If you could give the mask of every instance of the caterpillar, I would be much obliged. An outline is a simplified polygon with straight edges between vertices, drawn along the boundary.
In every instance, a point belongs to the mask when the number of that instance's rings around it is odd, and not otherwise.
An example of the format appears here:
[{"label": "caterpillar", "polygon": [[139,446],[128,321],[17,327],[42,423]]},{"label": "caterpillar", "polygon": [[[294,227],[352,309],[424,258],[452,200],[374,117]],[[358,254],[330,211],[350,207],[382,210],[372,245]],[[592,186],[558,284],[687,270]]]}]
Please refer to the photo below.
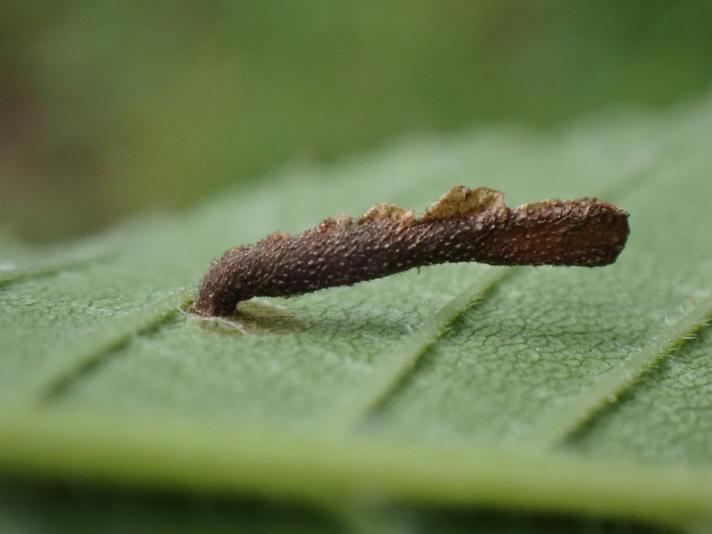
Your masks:
[{"label": "caterpillar", "polygon": [[343,286],[387,276],[413,268],[449,262],[480,262],[495,265],[547,265],[596,267],[613,263],[624,247],[629,233],[628,213],[614,206],[591,197],[567,201],[547,200],[507,208],[502,193],[485,187],[473,189],[456,185],[430,205],[421,216],[392,204],[378,203],[356,220],[343,214],[330,218],[296,236],[276,232],[254,244],[231,248],[211,264],[200,285],[192,310],[203,316],[232,316],[238,302],[257,296],[291,296],[335,286]]}]

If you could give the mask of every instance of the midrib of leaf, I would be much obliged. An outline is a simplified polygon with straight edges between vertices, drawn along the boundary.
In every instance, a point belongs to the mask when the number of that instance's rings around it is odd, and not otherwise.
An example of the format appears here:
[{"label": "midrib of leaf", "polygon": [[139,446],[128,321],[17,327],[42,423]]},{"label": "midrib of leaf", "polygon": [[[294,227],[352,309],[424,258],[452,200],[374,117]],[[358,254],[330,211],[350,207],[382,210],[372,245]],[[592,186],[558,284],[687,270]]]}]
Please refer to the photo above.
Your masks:
[{"label": "midrib of leaf", "polygon": [[243,429],[232,431],[228,427],[135,418],[128,420],[106,414],[53,411],[0,415],[3,431],[0,435],[0,466],[6,474],[70,476],[93,482],[208,491],[230,494],[250,493],[313,503],[329,510],[339,509],[339,503],[362,502],[375,492],[396,502],[411,503],[474,505],[565,513],[594,514],[640,520],[678,526],[709,519],[712,508],[712,473],[705,469],[696,470],[617,463],[546,452],[506,451],[475,447],[428,446],[321,434],[288,434],[275,430]]},{"label": "midrib of leaf", "polygon": [[639,352],[626,359],[618,366],[600,376],[587,388],[582,391],[541,422],[529,437],[523,439],[522,446],[529,448],[546,449],[551,448],[563,442],[566,438],[591,419],[600,411],[619,401],[624,392],[636,384],[643,375],[665,358],[672,355],[701,328],[707,326],[712,315],[712,293],[706,298],[700,300],[678,320],[666,327]]}]

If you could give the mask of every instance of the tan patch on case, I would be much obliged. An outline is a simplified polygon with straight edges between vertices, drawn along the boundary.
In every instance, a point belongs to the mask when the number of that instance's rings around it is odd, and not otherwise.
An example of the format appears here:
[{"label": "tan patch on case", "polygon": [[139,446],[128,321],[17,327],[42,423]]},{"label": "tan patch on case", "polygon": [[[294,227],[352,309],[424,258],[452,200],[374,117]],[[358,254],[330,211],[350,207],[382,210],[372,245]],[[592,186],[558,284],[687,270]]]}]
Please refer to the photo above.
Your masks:
[{"label": "tan patch on case", "polygon": [[411,223],[415,218],[415,213],[411,210],[406,210],[399,206],[387,203],[380,203],[373,206],[359,219],[359,223],[362,223],[370,221],[386,219],[391,220],[397,220],[406,223]]},{"label": "tan patch on case", "polygon": [[498,217],[506,214],[507,212],[502,193],[488,188],[480,188],[472,189],[462,186],[456,186],[449,190],[427,208],[420,220],[425,222],[440,219],[446,219],[466,216],[481,212],[490,211]]},{"label": "tan patch on case", "polygon": [[274,232],[264,237],[264,241],[270,242],[279,241],[287,239],[289,239],[290,235],[284,232]]}]

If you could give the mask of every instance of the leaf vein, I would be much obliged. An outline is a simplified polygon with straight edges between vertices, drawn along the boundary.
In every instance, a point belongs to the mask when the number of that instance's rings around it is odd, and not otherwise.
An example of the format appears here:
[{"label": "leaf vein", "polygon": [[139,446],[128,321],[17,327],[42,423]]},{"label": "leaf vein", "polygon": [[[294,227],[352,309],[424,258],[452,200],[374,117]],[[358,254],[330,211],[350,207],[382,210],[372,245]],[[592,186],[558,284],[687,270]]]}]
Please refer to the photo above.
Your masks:
[{"label": "leaf vein", "polygon": [[162,298],[152,306],[113,324],[111,330],[106,330],[78,341],[69,343],[58,351],[53,358],[36,370],[31,378],[9,391],[2,399],[5,406],[21,410],[47,401],[60,392],[73,380],[83,372],[98,363],[107,354],[128,343],[135,337],[157,326],[174,316],[188,297],[186,291],[181,289],[173,292]]},{"label": "leaf vein", "polygon": [[619,402],[623,394],[641,380],[644,375],[664,359],[672,355],[691,339],[702,328],[709,325],[709,321],[712,316],[712,294],[700,301],[680,319],[665,328],[663,332],[650,341],[643,349],[596,379],[588,388],[584,389],[548,417],[544,418],[528,439],[523,437],[523,444],[528,447],[543,449],[555,447],[582,426],[592,420],[597,413]]},{"label": "leaf vein", "polygon": [[364,385],[360,385],[342,398],[335,410],[328,415],[324,426],[334,433],[344,433],[353,428],[388,399],[416,368],[418,362],[434,343],[446,332],[448,327],[467,311],[479,303],[503,280],[518,270],[517,268],[499,268],[484,278],[470,285],[452,299],[432,316],[422,328],[406,336],[385,354],[381,358],[382,363],[373,370],[372,378]]}]

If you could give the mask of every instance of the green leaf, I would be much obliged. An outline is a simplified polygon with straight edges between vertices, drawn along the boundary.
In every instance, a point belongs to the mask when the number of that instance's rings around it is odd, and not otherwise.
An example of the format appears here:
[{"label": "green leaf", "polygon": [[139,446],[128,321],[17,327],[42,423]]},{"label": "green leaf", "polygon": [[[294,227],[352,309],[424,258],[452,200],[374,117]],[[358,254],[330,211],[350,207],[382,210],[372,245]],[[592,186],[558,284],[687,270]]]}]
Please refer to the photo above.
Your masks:
[{"label": "green leaf", "polygon": [[[707,100],[660,115],[601,116],[551,136],[499,129],[451,138],[412,138],[377,155],[332,166],[285,169],[250,192],[228,192],[185,215],[132,220],[104,236],[60,250],[35,250],[4,240],[0,284],[0,473],[20,479],[58,477],[103,487],[117,486],[189,493],[199,490],[219,498],[251,497],[267,504],[278,498],[321,514],[318,527],[292,509],[268,508],[275,519],[256,525],[250,512],[225,514],[221,524],[247,524],[268,530],[286,522],[309,530],[341,528],[385,532],[415,529],[459,531],[459,525],[482,521],[494,528],[548,530],[551,516],[567,531],[609,520],[679,528],[703,528],[712,518],[712,336],[704,324],[712,314],[712,175],[712,100]],[[332,289],[289,299],[258,299],[242,304],[239,320],[200,319],[185,310],[208,261],[230,246],[251,242],[275,230],[295,233],[336,212],[360,213],[377,201],[421,208],[456,183],[504,190],[510,204],[554,197],[601,196],[631,212],[632,238],[616,265],[605,268],[495,268],[471,264],[436,266],[350,287]],[[9,521],[23,523],[17,495],[2,508]],[[181,504],[164,509],[166,526],[180,516]],[[51,517],[54,499],[43,494],[37,505]],[[92,521],[64,505],[65,521]]]}]

